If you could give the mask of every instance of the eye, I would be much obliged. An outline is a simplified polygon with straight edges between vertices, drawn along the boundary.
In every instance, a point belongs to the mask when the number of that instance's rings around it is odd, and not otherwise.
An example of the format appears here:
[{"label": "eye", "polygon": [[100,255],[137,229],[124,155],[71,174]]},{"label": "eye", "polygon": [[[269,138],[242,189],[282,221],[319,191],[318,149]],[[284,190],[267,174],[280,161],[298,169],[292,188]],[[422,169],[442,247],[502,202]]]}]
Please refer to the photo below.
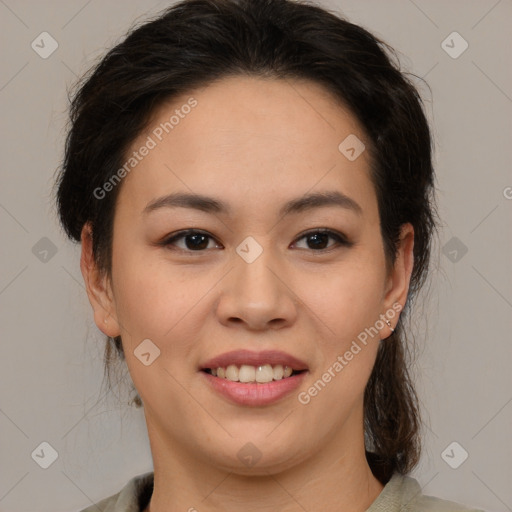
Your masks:
[{"label": "eye", "polygon": [[[340,245],[349,247],[353,244],[347,240],[345,236],[340,233],[327,229],[318,229],[307,232],[296,240],[308,239],[306,243],[311,245],[313,247],[306,247],[306,249],[313,249],[318,252],[331,249],[333,246]],[[329,238],[333,239],[337,242],[331,246],[327,246]]]},{"label": "eye", "polygon": [[[208,249],[208,239],[215,240],[208,234],[201,231],[191,229],[187,230],[181,231],[167,238],[161,242],[161,246],[176,246],[180,249],[186,251],[191,251],[200,252],[204,249]],[[176,241],[184,239],[185,243],[185,247],[176,245]]]},{"label": "eye", "polygon": [[[216,240],[206,232],[190,229],[177,232],[163,240],[160,245],[171,248],[173,246],[183,251],[196,252],[201,252],[206,249],[217,247],[219,245],[209,246],[209,241]],[[303,234],[297,240],[307,239],[307,243],[309,246],[305,249],[312,249],[316,252],[327,251],[338,245],[350,247],[353,244],[347,240],[345,236],[335,231],[327,229],[315,229]],[[328,242],[329,238],[335,240],[335,243],[329,246]],[[181,246],[176,242],[184,240],[184,245]]]}]

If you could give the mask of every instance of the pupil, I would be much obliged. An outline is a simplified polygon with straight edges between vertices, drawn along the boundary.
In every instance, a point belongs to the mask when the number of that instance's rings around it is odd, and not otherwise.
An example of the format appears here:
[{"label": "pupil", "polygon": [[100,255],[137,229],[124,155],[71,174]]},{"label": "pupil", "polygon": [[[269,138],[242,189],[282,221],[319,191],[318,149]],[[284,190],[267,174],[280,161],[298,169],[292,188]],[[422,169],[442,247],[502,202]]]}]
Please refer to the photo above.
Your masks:
[{"label": "pupil", "polygon": [[[188,235],[186,238],[187,243],[186,244],[188,249],[197,249],[206,248],[208,244],[207,236],[202,234],[194,234],[192,235]],[[192,238],[196,241],[191,244],[189,244],[189,242]],[[195,242],[199,241],[199,243]]]},{"label": "pupil", "polygon": [[[313,238],[313,247],[319,248],[321,249],[325,248],[328,240],[328,234],[326,233],[318,233],[310,235],[309,234],[309,238],[310,242]],[[319,239],[320,237],[320,244],[318,244]]]},{"label": "pupil", "polygon": [[[195,234],[186,236],[186,244],[188,249],[203,249],[207,247],[208,243],[207,236],[202,234]],[[311,246],[314,248],[321,249],[325,248],[329,237],[327,233],[316,233],[308,236],[309,244]],[[189,242],[193,239],[192,243]]]}]

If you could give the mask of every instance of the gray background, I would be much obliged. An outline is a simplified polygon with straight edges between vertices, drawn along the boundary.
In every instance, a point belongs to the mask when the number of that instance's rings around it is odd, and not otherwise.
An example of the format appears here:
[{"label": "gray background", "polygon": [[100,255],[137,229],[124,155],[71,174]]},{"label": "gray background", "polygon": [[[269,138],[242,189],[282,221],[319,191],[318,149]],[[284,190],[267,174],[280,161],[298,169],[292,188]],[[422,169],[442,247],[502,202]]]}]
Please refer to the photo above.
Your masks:
[{"label": "gray background", "polygon": [[[66,241],[58,226],[50,195],[55,171],[61,159],[65,132],[67,88],[135,22],[164,8],[169,2],[142,1],[54,0],[44,1],[0,0],[0,29],[2,60],[0,87],[2,116],[0,212],[1,242],[0,307],[2,340],[0,408],[0,511],[76,511],[120,490],[132,476],[153,469],[142,411],[127,406],[129,393],[101,398],[103,338],[93,323],[79,268],[79,248]],[[512,449],[511,322],[512,314],[512,184],[511,161],[512,79],[510,25],[512,6],[511,0],[447,0],[330,1],[321,4],[341,12],[388,42],[400,52],[403,69],[427,79],[433,94],[417,79],[433,127],[440,210],[444,226],[433,256],[436,269],[429,293],[430,303],[416,314],[420,355],[415,371],[426,416],[423,460],[414,474],[426,493],[495,511],[512,510]],[[56,51],[44,60],[30,45],[45,30],[59,43]],[[45,441],[58,452],[58,459],[47,469],[42,469],[30,455]],[[455,30],[470,44],[458,58],[451,57],[440,44]],[[461,447],[448,452],[451,464],[459,462],[463,448],[470,455],[456,470],[448,465],[441,453],[455,440]],[[461,40],[448,41],[454,52],[461,48]]]}]

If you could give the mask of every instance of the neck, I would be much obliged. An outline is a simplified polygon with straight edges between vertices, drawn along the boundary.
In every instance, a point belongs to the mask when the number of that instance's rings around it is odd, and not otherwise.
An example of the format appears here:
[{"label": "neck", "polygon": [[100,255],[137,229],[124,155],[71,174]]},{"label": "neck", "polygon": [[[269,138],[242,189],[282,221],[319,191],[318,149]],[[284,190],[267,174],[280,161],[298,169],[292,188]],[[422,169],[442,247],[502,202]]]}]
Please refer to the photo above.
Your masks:
[{"label": "neck", "polygon": [[292,464],[286,469],[277,469],[271,466],[259,469],[258,474],[241,474],[195,459],[179,445],[173,445],[158,430],[148,423],[148,430],[154,462],[154,488],[150,504],[144,512],[166,512],[189,511],[212,512],[220,510],[227,512],[269,512],[278,509],[282,512],[302,512],[308,510],[365,512],[383,489],[383,485],[374,477],[366,460],[364,448],[364,435],[361,428],[348,433],[346,426],[329,441],[323,443],[321,450],[316,450],[301,462]]}]

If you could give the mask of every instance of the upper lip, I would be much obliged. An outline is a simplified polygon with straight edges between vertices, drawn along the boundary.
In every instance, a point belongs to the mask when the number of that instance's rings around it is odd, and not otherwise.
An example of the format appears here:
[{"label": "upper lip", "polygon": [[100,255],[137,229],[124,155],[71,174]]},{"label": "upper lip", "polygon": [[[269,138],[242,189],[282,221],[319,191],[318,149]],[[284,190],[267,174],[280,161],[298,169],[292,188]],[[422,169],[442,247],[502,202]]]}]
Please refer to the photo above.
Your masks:
[{"label": "upper lip", "polygon": [[215,369],[221,367],[225,368],[230,365],[250,365],[258,367],[265,364],[276,365],[281,365],[291,367],[294,371],[307,370],[307,365],[299,359],[291,355],[281,351],[272,350],[268,350],[256,352],[248,350],[236,350],[221,354],[210,359],[201,365],[199,369]]}]

